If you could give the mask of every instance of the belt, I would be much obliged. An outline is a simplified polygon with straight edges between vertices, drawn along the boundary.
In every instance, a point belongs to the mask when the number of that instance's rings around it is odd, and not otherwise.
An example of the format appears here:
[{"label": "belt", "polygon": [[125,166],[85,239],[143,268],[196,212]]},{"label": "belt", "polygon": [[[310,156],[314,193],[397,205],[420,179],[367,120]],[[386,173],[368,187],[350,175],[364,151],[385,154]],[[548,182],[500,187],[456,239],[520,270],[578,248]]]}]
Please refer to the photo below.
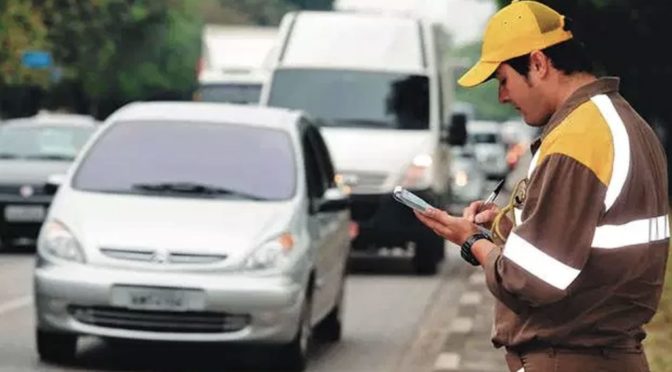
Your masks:
[{"label": "belt", "polygon": [[577,346],[555,345],[543,342],[531,342],[524,344],[510,347],[506,347],[507,352],[521,355],[540,352],[563,353],[600,355],[628,353],[642,353],[642,345],[638,344],[625,346],[594,346],[590,347],[582,346]]}]

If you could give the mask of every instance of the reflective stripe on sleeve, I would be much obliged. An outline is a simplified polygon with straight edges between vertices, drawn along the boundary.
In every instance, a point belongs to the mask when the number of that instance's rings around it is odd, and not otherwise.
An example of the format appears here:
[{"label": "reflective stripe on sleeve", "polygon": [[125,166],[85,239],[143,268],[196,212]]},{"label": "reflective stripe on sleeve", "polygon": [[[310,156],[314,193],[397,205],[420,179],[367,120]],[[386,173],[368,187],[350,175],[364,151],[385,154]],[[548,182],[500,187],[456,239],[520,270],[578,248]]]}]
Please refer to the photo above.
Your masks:
[{"label": "reflective stripe on sleeve", "polygon": [[503,251],[503,256],[515,263],[536,277],[558,289],[565,290],[574,280],[579,275],[580,271],[561,262],[550,256],[528,242],[518,235],[512,232],[508,238]]},{"label": "reflective stripe on sleeve", "polygon": [[606,95],[602,94],[591,98],[591,100],[598,108],[608,125],[611,132],[614,149],[613,168],[611,179],[608,186],[605,198],[605,204],[606,210],[609,210],[619,195],[624,185],[629,172],[630,160],[630,148],[628,135],[623,122],[610,99]]},{"label": "reflective stripe on sleeve", "polygon": [[658,217],[636,220],[620,225],[603,225],[596,228],[592,244],[594,248],[612,249],[658,241],[671,237],[670,236],[668,215]]}]

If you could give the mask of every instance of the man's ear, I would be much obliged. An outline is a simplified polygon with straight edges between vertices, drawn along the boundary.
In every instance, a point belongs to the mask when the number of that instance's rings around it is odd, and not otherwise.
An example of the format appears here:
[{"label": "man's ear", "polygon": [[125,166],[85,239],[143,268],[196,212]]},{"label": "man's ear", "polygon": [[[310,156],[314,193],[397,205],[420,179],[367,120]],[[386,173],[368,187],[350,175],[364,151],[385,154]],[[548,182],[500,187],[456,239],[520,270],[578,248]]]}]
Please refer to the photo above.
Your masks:
[{"label": "man's ear", "polygon": [[542,52],[537,50],[530,53],[530,72],[537,76],[537,77],[541,79],[545,78],[548,74],[551,67],[551,60]]}]

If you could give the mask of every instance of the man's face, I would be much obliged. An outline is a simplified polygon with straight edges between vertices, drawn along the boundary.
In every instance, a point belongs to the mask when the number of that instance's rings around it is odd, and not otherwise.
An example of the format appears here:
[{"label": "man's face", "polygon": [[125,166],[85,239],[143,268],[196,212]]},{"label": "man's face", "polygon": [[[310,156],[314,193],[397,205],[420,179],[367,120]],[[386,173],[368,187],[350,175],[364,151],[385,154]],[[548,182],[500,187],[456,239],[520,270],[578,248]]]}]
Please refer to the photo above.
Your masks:
[{"label": "man's face", "polygon": [[532,126],[540,126],[545,125],[552,113],[544,97],[543,91],[539,87],[539,83],[534,77],[534,72],[530,71],[530,79],[520,74],[508,64],[502,63],[496,71],[495,76],[499,83],[499,89],[498,98],[501,103],[510,103],[515,109],[519,111],[525,122]]}]

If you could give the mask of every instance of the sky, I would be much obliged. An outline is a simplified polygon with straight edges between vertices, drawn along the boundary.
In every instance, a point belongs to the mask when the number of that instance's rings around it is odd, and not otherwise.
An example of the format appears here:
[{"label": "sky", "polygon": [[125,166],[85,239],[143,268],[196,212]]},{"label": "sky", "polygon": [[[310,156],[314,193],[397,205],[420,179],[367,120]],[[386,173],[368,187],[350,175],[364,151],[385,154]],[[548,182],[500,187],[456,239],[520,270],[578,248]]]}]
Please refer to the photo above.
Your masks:
[{"label": "sky", "polygon": [[496,10],[495,0],[336,0],[334,6],[338,9],[352,8],[379,9],[390,11],[400,11],[423,16],[443,23],[453,36],[454,45],[460,45],[481,39],[488,19]]}]

